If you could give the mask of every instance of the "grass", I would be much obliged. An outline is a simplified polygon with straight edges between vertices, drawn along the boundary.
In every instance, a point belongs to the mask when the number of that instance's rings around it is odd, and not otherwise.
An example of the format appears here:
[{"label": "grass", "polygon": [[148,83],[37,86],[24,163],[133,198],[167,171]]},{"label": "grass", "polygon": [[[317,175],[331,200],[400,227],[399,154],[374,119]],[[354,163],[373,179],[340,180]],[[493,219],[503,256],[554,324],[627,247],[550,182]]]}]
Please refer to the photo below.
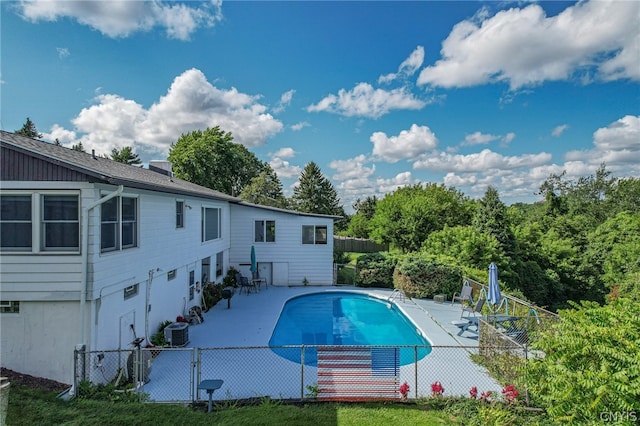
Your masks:
[{"label": "grass", "polygon": [[217,405],[215,412],[206,413],[206,403],[194,407],[175,404],[159,404],[79,399],[67,401],[57,398],[57,392],[33,388],[18,384],[11,384],[7,425],[186,425],[243,425],[260,426],[279,425],[347,426],[399,424],[404,426],[421,425],[551,425],[544,414],[533,413],[501,405],[490,405],[466,398],[428,398],[417,402],[401,403],[324,403],[288,404],[265,398],[250,406],[240,406],[233,402],[223,402]]},{"label": "grass", "polygon": [[442,411],[424,411],[412,405],[374,403],[370,404],[354,404],[311,403],[304,405],[289,405],[267,399],[254,406],[236,407],[229,405],[224,407],[220,406],[212,413],[206,413],[206,406],[191,407],[179,405],[134,403],[116,403],[108,401],[80,400],[63,401],[53,392],[13,384],[10,391],[7,425],[172,425],[266,425],[368,425],[392,424],[413,425],[444,425],[459,424],[456,418]]}]

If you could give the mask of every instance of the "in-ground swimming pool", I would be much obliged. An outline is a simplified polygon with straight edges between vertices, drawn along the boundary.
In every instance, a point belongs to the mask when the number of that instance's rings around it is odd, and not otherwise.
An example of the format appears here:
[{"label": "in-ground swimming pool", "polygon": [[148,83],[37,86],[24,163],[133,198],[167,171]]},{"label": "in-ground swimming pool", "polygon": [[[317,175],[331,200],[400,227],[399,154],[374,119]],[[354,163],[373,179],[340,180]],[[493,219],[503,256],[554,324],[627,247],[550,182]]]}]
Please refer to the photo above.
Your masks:
[{"label": "in-ground swimming pool", "polygon": [[[297,348],[281,348],[288,345],[380,345],[417,346],[418,360],[430,353],[430,344],[411,321],[390,302],[360,293],[348,292],[323,292],[294,297],[286,302],[273,332],[269,345],[276,354],[295,362],[301,363],[301,350]],[[415,348],[400,348],[400,364],[404,365],[415,361]],[[305,365],[315,366],[317,362],[317,350],[308,347],[305,351]]]}]

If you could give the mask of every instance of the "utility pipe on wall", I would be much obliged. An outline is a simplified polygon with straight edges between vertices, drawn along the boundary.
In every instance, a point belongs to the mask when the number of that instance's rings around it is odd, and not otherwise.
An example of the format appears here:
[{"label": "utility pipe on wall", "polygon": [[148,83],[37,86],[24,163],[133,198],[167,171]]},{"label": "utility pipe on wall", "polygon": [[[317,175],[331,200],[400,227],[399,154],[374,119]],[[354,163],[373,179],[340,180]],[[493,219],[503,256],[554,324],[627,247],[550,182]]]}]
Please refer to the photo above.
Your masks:
[{"label": "utility pipe on wall", "polygon": [[86,300],[88,292],[88,275],[89,241],[89,212],[109,200],[121,194],[125,188],[120,184],[117,190],[105,196],[83,209],[82,218],[82,246],[83,254],[82,259],[81,282],[80,307],[80,321],[81,325],[80,332],[81,345],[86,345]]}]

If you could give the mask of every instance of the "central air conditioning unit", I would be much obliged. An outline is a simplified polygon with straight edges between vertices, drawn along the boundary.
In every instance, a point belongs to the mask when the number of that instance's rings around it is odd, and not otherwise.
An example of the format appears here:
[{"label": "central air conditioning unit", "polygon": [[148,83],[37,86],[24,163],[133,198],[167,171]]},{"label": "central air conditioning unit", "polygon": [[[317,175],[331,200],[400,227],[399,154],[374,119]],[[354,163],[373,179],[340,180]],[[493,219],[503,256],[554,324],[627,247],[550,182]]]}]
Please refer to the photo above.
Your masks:
[{"label": "central air conditioning unit", "polygon": [[187,345],[189,341],[188,331],[189,323],[176,322],[169,325],[164,329],[165,339],[169,344],[171,346],[178,347],[182,347]]}]

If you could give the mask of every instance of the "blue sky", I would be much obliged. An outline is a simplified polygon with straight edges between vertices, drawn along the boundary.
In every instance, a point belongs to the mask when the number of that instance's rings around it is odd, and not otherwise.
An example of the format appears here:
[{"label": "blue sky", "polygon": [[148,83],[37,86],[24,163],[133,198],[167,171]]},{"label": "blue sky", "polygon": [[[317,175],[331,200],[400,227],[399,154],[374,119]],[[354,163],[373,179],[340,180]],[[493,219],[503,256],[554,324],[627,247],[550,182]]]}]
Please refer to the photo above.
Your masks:
[{"label": "blue sky", "polygon": [[29,116],[47,140],[59,139],[66,147],[81,141],[87,149],[108,154],[112,148],[131,145],[144,161],[167,158],[169,146],[185,132],[219,125],[277,171],[288,196],[304,165],[313,160],[332,181],[347,211],[358,197],[381,196],[403,185],[431,182],[454,186],[472,198],[481,198],[489,184],[497,188],[504,203],[536,201],[540,184],[551,174],[566,171],[569,178],[593,174],[602,161],[615,176],[640,176],[640,1],[538,2],[267,2],[22,1],[1,3],[1,124],[3,130],[16,131]]}]

